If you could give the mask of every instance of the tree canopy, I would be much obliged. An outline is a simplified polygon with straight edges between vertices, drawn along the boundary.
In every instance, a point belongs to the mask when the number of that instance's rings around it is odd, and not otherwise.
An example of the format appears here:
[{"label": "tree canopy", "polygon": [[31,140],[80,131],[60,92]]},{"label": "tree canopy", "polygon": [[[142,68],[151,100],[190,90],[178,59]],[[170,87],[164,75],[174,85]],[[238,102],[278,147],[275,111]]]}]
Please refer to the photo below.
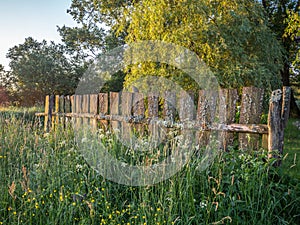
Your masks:
[{"label": "tree canopy", "polygon": [[80,63],[76,63],[70,56],[67,56],[64,46],[56,44],[52,42],[48,44],[46,41],[39,42],[30,37],[25,39],[25,43],[10,48],[7,57],[11,60],[9,66],[10,64],[11,71],[10,75],[15,78],[14,87],[17,92],[25,98],[24,101],[42,101],[45,95],[50,94],[61,94],[74,93],[78,80],[83,73],[84,69]]},{"label": "tree canopy", "polygon": [[[127,15],[117,29],[121,31],[125,29],[128,34],[125,39],[127,43],[134,42],[138,40],[159,40],[174,43],[183,46],[196,53],[200,59],[204,61],[211,69],[219,79],[219,83],[224,87],[238,87],[251,85],[269,87],[269,88],[279,86],[280,82],[279,71],[281,67],[281,54],[282,50],[274,35],[268,27],[266,19],[263,10],[256,2],[244,0],[224,1],[193,0],[189,1],[178,1],[160,0],[156,1],[144,0],[134,5],[134,7],[127,11]],[[149,74],[157,65],[149,63],[146,65],[135,65],[129,70],[130,74],[125,78],[128,84],[133,80],[144,74]],[[168,67],[164,67],[155,74],[166,74],[166,76],[174,76],[173,67],[171,71],[167,72]]]}]

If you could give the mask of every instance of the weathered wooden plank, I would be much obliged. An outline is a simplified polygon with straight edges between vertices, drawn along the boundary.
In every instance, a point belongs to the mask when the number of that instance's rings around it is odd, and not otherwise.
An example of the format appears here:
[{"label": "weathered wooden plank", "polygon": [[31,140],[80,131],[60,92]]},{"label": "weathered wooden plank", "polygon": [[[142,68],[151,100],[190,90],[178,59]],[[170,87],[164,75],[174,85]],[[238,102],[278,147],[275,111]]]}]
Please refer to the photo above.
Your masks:
[{"label": "weathered wooden plank", "polygon": [[[179,101],[179,116],[180,122],[187,123],[193,123],[195,115],[194,96],[192,93],[188,93],[184,91],[183,90],[180,94]],[[185,154],[192,154],[191,148],[194,143],[195,138],[195,134],[194,130],[186,129],[181,129],[181,134],[183,137],[182,141],[182,145],[186,147],[185,150],[186,150]],[[183,147],[179,146],[178,145],[178,150]],[[183,156],[182,154],[183,159],[185,158],[184,154]]]},{"label": "weathered wooden plank", "polygon": [[[242,96],[240,112],[240,118],[239,123],[242,124],[259,124],[263,109],[263,101],[264,91],[262,88],[250,87],[244,87],[242,92]],[[258,149],[259,147],[259,135],[253,134],[239,134],[239,147],[242,149]]]},{"label": "weathered wooden plank", "polygon": [[[278,89],[278,90],[273,91],[270,99],[268,122],[269,135],[268,142],[268,147],[269,157],[278,157],[283,154],[283,144],[284,132],[282,116],[282,90]],[[279,160],[278,165],[281,164]]]},{"label": "weathered wooden plank", "polygon": [[[236,89],[222,89],[220,90],[219,91],[219,122],[222,124],[231,124],[235,122],[236,114],[236,106],[238,99],[238,93]],[[228,146],[232,146],[234,141],[234,135],[231,131],[231,133],[225,132],[219,132],[218,137],[219,142],[220,144],[220,148],[224,150],[228,150]]]},{"label": "weathered wooden plank", "polygon": [[[119,115],[120,113],[120,94],[117,92],[110,92],[110,114],[113,115]],[[120,130],[120,123],[116,121],[111,121],[111,127],[113,131]]]},{"label": "weathered wooden plank", "polygon": [[[176,98],[176,92],[168,91],[167,90],[164,94],[163,113],[163,120],[166,120],[164,121],[171,124],[175,123],[176,111],[176,103],[177,105]],[[169,138],[173,138],[173,135],[172,132],[170,132],[172,129],[165,127],[161,127],[162,131],[166,139],[167,138],[169,137],[169,134],[172,134],[172,136]]]},{"label": "weathered wooden plank", "polygon": [[[71,113],[76,113],[76,102],[75,97],[73,94],[71,97],[70,95],[71,110],[70,114]],[[75,123],[75,118],[70,117],[72,118],[70,120],[72,124],[73,126]]]},{"label": "weathered wooden plank", "polygon": [[[76,103],[75,104],[76,108],[75,109],[75,113],[82,113],[82,95],[77,95],[73,96],[75,97],[74,99]],[[81,129],[80,128],[82,124],[82,118],[76,118],[75,123],[77,129]]]},{"label": "weathered wooden plank", "polygon": [[[121,97],[121,115],[127,117],[131,117],[132,115],[133,94],[134,93],[126,92],[122,92]],[[128,147],[131,143],[131,138],[133,135],[133,133],[130,124],[126,122],[122,122],[121,125],[121,134],[122,140]]]},{"label": "weathered wooden plank", "polygon": [[163,115],[164,113],[164,119],[167,121],[173,122],[175,121],[176,111],[176,93],[174,92],[167,91],[166,93],[165,91],[164,102],[164,110]]},{"label": "weathered wooden plank", "polygon": [[192,93],[188,93],[184,91],[182,91],[180,95],[179,104],[179,117],[180,121],[190,121],[194,119],[195,113],[194,99],[194,95]]},{"label": "weathered wooden plank", "polygon": [[[59,95],[55,95],[54,98],[54,106],[53,111],[54,113],[58,113],[60,108],[60,97]],[[56,129],[55,128],[59,123],[59,117],[57,116],[53,116],[52,114],[52,129]]]},{"label": "weathered wooden plank", "polygon": [[[98,104],[99,111],[99,115],[107,115],[108,113],[109,108],[108,107],[108,94],[106,93],[99,93],[98,97],[99,99],[98,98],[99,106]],[[107,129],[108,125],[108,121],[104,120],[100,120],[100,127],[101,127],[105,130]]]},{"label": "weathered wooden plank", "polygon": [[[159,115],[158,106],[159,101],[159,97],[153,93],[148,96],[148,118],[155,119],[157,119]],[[152,143],[155,145],[157,145],[160,141],[160,129],[158,125],[154,124],[150,124],[148,127],[148,130],[151,142]]]},{"label": "weathered wooden plank", "polygon": [[[98,95],[96,94],[93,94],[89,95],[89,113],[95,115],[99,114],[98,113]],[[90,125],[92,130],[96,130],[97,128],[97,120],[95,119],[90,119]]]},{"label": "weathered wooden plank", "polygon": [[199,125],[203,130],[204,131],[197,132],[196,135],[196,142],[202,149],[202,147],[206,147],[209,142],[211,132],[208,132],[211,126],[214,121],[215,117],[218,94],[214,91],[206,90],[200,90],[199,93],[197,111],[197,125]]},{"label": "weathered wooden plank", "polygon": [[45,111],[44,126],[44,130],[45,132],[49,132],[50,127],[51,119],[49,120],[49,117],[51,118],[51,112],[49,116],[49,114],[50,106],[50,97],[48,94],[45,98]]},{"label": "weathered wooden plank", "polygon": [[[135,92],[133,96],[133,116],[138,119],[143,119],[145,116],[145,108],[144,97],[143,93],[141,93]],[[135,131],[141,135],[145,134],[144,133],[144,125],[142,124],[137,124],[133,127],[135,127]]]},{"label": "weathered wooden plank", "polygon": [[[65,112],[65,99],[64,95],[60,95],[62,96],[59,96],[59,106],[58,113],[60,113],[64,114]],[[65,125],[65,117],[63,116],[59,117],[57,117],[57,123],[63,126]]]}]

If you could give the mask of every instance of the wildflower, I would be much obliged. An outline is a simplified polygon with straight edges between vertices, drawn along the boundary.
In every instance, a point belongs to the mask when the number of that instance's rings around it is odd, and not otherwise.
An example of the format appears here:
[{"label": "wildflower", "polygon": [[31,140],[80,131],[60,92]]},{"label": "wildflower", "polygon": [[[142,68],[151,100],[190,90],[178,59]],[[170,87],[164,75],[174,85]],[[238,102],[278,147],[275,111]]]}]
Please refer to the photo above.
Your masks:
[{"label": "wildflower", "polygon": [[161,211],[161,209],[159,208],[157,208],[157,211]]},{"label": "wildflower", "polygon": [[202,208],[208,207],[207,206],[207,204],[203,202],[200,202],[199,206]]},{"label": "wildflower", "polygon": [[74,202],[71,204],[74,206],[76,206],[76,203]]},{"label": "wildflower", "polygon": [[16,215],[18,213],[15,211],[14,210],[13,215]]},{"label": "wildflower", "polygon": [[76,167],[76,171],[78,172],[82,170],[83,166],[79,164],[77,164]]},{"label": "wildflower", "polygon": [[8,211],[11,211],[13,209],[10,207],[8,207]]},{"label": "wildflower", "polygon": [[85,136],[85,138],[82,138],[81,142],[84,143],[88,142],[88,140]]}]

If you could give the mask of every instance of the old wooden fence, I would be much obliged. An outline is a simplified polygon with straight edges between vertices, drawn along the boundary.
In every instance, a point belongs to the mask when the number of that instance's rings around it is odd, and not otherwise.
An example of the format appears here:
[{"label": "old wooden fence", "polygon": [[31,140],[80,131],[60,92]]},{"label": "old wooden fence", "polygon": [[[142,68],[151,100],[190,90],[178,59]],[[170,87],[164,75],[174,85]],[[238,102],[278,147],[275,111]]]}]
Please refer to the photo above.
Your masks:
[{"label": "old wooden fence", "polygon": [[[151,135],[155,135],[155,131],[158,126],[164,127],[164,129],[177,128],[191,129],[195,130],[200,143],[205,144],[211,131],[215,131],[219,132],[218,137],[221,148],[226,149],[236,140],[240,148],[249,149],[262,147],[268,149],[270,153],[276,150],[282,153],[283,149],[283,144],[284,128],[289,115],[290,87],[285,87],[281,90],[277,90],[272,92],[269,103],[268,124],[260,124],[263,107],[263,99],[264,93],[263,89],[252,87],[243,87],[241,100],[236,89],[221,89],[217,95],[211,95],[206,91],[199,91],[197,100],[193,99],[196,104],[192,104],[187,98],[192,97],[186,95],[166,92],[164,96],[157,96],[153,95],[145,96],[141,93],[122,92],[118,93],[114,92],[84,95],[62,96],[47,96],[45,103],[45,113],[37,113],[37,116],[45,116],[45,122],[44,124],[46,132],[54,128],[56,123],[66,123],[66,121],[72,121],[78,124],[90,124],[92,129],[96,129],[100,126],[122,129],[126,132],[134,126],[140,132],[147,132]],[[161,101],[161,99],[168,99],[168,101]],[[215,109],[217,114],[213,115]]]}]

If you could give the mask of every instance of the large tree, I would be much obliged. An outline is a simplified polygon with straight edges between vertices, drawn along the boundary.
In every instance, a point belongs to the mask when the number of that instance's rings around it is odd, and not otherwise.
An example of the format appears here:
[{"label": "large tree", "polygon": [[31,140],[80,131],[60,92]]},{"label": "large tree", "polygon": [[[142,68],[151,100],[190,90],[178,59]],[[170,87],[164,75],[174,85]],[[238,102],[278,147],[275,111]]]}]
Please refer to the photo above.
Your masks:
[{"label": "large tree", "polygon": [[[280,76],[279,71],[281,67],[282,49],[275,37],[267,25],[267,21],[262,8],[256,1],[250,0],[217,1],[203,0],[178,1],[164,0],[150,1],[152,0],[142,0],[132,6],[123,8],[125,16],[121,17],[118,25],[115,25],[115,30],[127,33],[126,42],[129,43],[139,40],[157,40],[174,43],[183,46],[196,53],[200,59],[208,65],[218,78],[222,87],[238,87],[252,85],[268,88],[269,90],[280,86]],[[169,76],[173,76],[177,74],[173,68],[167,65],[159,65],[159,70],[157,63],[145,63],[142,65],[134,65],[129,69],[129,73],[126,77],[126,83],[128,86],[131,82],[144,74],[152,74]],[[182,83],[186,83],[183,78]]]},{"label": "large tree", "polygon": [[26,103],[31,104],[37,101],[42,101],[45,95],[50,94],[70,94],[74,92],[80,76],[82,75],[84,66],[81,64],[76,62],[76,59],[66,55],[66,51],[63,45],[57,44],[53,42],[49,43],[45,41],[39,42],[30,37],[25,39],[25,43],[10,48],[7,56],[10,60],[11,75],[15,78],[14,88]]},{"label": "large tree", "polygon": [[[68,50],[74,54],[80,59],[85,62],[92,63],[94,59],[119,46],[124,45],[125,33],[118,32],[118,36],[116,29],[112,29],[119,19],[122,14],[121,8],[131,2],[129,1],[118,1],[78,0],[72,0],[72,3],[70,7],[67,11],[73,18],[77,22],[78,26],[74,27],[68,27],[66,26],[58,27],[58,30]],[[119,91],[123,88],[123,84],[125,75],[124,71],[120,71],[115,74],[112,77],[105,85],[101,91]]]},{"label": "large tree", "polygon": [[[281,43],[284,49],[284,56],[283,58],[284,64],[281,71],[282,82],[284,86],[291,86],[291,79],[295,81],[300,81],[300,75],[299,70],[300,66],[299,55],[300,46],[299,44],[300,30],[300,22],[299,18],[300,8],[300,0],[261,0],[262,4],[269,19],[269,23],[272,30],[277,36],[277,38]],[[295,102],[294,94],[292,96],[291,107],[291,111],[294,116],[300,116],[300,111]]]}]

